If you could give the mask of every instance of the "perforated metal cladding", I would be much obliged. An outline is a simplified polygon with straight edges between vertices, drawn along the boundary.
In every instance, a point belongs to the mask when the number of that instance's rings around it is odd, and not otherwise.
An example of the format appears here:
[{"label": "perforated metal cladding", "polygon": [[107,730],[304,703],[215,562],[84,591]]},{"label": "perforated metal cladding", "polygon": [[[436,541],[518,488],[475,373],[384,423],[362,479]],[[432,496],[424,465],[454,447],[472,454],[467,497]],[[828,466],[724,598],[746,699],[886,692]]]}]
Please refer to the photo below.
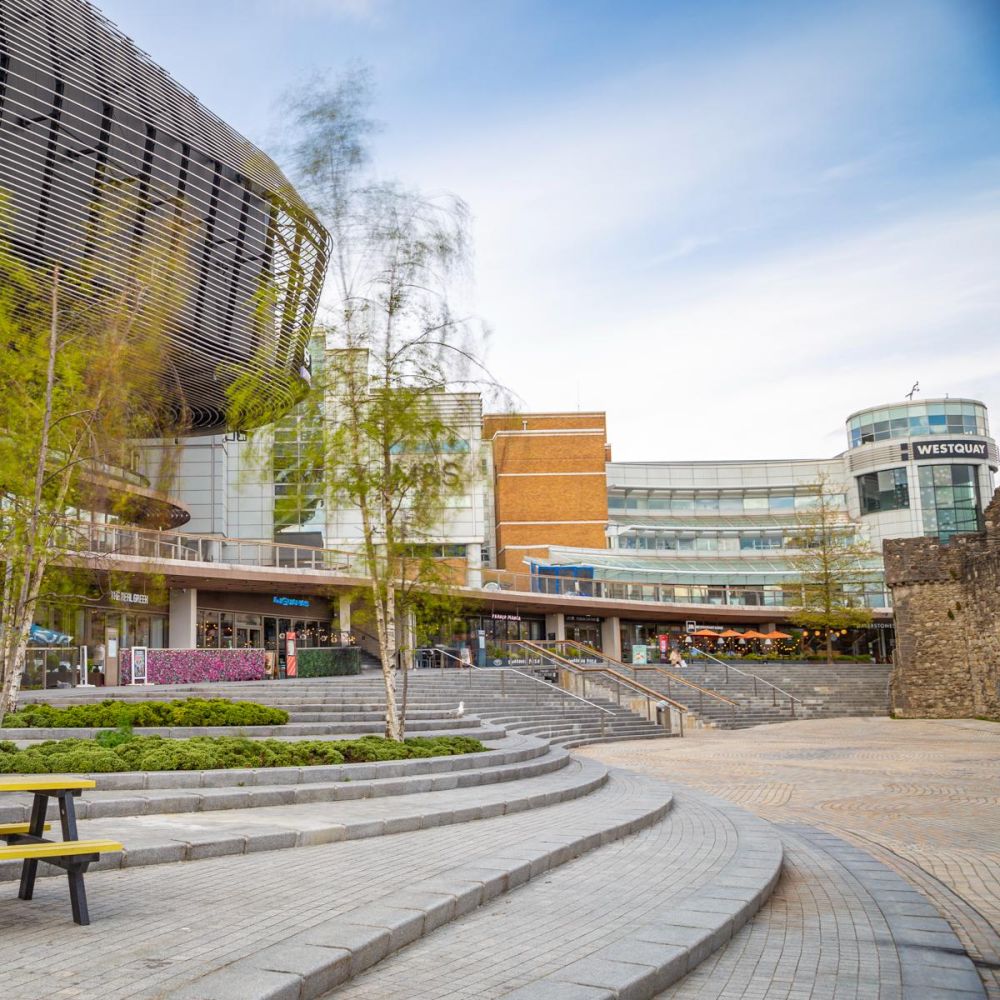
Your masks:
[{"label": "perforated metal cladding", "polygon": [[[292,405],[304,390],[308,373],[307,342],[321,288],[328,251],[328,235],[273,162],[203,106],[84,0],[0,0],[0,188],[8,198],[15,250],[31,262],[72,264],[99,256],[125,273],[146,241],[169,238],[178,242],[170,257],[183,259],[183,296],[170,327],[171,383],[176,384],[197,430],[212,431],[225,424],[226,386],[241,372],[253,371],[260,394],[259,418]],[[131,204],[126,223],[110,231],[95,229],[95,219],[113,198],[120,204],[124,191]]]}]

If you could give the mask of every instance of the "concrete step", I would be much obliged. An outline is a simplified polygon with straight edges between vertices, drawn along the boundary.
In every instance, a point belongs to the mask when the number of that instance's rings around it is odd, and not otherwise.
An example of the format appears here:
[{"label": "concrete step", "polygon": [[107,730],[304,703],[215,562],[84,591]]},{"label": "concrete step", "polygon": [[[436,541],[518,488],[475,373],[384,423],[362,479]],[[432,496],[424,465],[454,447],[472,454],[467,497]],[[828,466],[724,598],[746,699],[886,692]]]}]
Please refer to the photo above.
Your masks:
[{"label": "concrete step", "polygon": [[[572,759],[566,765],[548,774],[495,784],[352,800],[317,801],[302,805],[252,806],[248,795],[245,807],[207,812],[169,813],[83,820],[79,824],[80,839],[115,839],[126,846],[120,854],[103,856],[93,869],[127,868],[191,861],[206,858],[297,848],[332,842],[381,836],[460,823],[549,806],[590,794],[607,782],[607,768],[594,762]],[[0,862],[0,882],[20,878],[20,862]],[[61,870],[45,865],[46,874],[62,875]]]},{"label": "concrete step", "polygon": [[[567,765],[569,758],[565,751],[528,736],[506,741],[522,748],[450,757],[329,766],[222,771],[136,772],[94,776],[99,788],[83,792],[76,800],[75,811],[78,819],[203,812],[326,801],[346,801],[491,784],[548,774]],[[0,806],[0,822],[26,822],[31,816],[31,795],[7,795]],[[58,822],[57,804],[49,804],[49,820]]]},{"label": "concrete step", "polygon": [[328,996],[344,1000],[370,1000],[399,996],[397,984],[405,983],[410,996],[445,999],[459,982],[465,996],[527,1000],[618,997],[649,998],[684,975],[725,943],[765,902],[777,881],[782,864],[782,845],[772,826],[735,807],[688,792],[676,795],[674,809],[664,820],[623,841],[607,845],[550,874],[544,883],[530,884],[404,950]]}]

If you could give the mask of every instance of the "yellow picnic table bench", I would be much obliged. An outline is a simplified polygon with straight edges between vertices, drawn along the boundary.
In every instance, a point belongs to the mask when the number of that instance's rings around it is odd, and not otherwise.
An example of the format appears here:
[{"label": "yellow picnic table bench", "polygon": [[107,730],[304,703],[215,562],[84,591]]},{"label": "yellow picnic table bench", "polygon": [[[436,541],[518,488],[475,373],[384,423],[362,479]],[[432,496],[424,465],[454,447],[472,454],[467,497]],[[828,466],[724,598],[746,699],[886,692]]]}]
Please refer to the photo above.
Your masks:
[{"label": "yellow picnic table bench", "polygon": [[[83,877],[90,863],[97,861],[102,853],[117,852],[123,850],[122,844],[109,840],[79,840],[73,799],[83,790],[96,787],[92,779],[47,775],[0,776],[0,792],[29,793],[34,795],[29,822],[0,824],[0,839],[7,845],[0,847],[0,860],[22,860],[19,898],[25,900],[32,898],[39,859],[67,871],[73,919],[77,924],[86,925],[90,923]],[[49,799],[57,798],[62,836],[62,841],[47,840],[41,835],[51,827],[45,821]]]}]

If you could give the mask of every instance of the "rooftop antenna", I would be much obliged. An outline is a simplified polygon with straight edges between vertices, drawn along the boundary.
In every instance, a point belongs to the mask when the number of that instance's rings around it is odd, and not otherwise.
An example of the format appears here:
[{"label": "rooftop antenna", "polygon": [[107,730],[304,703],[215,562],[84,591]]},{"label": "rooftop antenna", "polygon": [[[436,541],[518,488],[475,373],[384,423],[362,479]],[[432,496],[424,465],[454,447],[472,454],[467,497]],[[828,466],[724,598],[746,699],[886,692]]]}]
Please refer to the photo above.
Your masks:
[{"label": "rooftop antenna", "polygon": [[920,385],[919,380],[914,383],[909,393],[906,394],[906,398],[911,401],[912,401],[914,394],[920,391]]}]

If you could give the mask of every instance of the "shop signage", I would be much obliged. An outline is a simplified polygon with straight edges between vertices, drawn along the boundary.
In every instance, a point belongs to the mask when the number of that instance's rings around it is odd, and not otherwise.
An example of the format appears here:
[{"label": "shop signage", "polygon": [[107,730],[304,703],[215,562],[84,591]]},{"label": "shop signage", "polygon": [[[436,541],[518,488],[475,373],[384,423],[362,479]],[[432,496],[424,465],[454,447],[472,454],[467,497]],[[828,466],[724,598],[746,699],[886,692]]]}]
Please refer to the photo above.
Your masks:
[{"label": "shop signage", "polygon": [[113,589],[110,593],[111,599],[118,602],[145,605],[149,605],[149,596],[145,594],[118,591]]},{"label": "shop signage", "polygon": [[291,607],[301,607],[308,608],[310,604],[309,600],[280,596],[273,596],[272,600],[273,604]]},{"label": "shop signage", "polygon": [[516,621],[518,622],[522,620],[519,614],[498,613],[494,612],[491,616],[492,620],[512,621]]},{"label": "shop signage", "polygon": [[[987,442],[979,441],[947,440],[931,442],[913,442],[910,446],[914,459],[925,459],[935,457],[966,457],[977,458],[985,460],[988,456]],[[907,445],[903,445],[904,457]]]}]

